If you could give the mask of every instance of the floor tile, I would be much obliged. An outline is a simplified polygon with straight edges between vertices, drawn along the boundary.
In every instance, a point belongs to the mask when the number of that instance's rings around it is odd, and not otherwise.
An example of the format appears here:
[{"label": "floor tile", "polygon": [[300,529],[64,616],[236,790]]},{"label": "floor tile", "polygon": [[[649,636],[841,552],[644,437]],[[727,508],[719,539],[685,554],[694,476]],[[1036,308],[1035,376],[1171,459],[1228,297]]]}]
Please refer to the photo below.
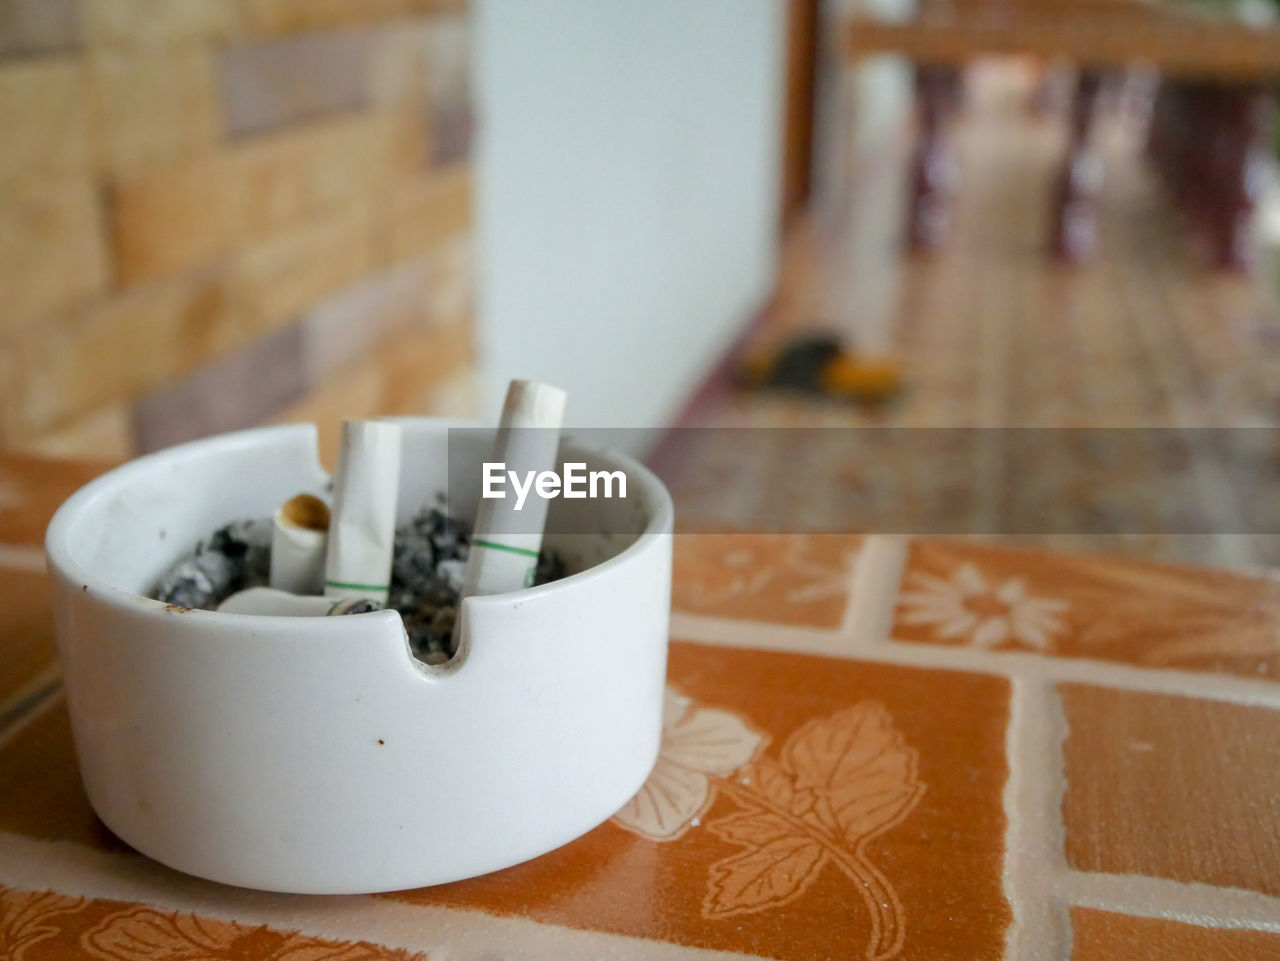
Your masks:
[{"label": "floor tile", "polygon": [[1004,747],[1010,689],[1005,679],[677,643],[671,649],[667,721],[662,756],[647,786],[615,818],[576,841],[529,863],[469,881],[388,895],[401,901],[472,909],[695,946],[809,961],[828,958],[1000,959],[1010,914],[1001,883],[1005,823],[1001,795],[1007,775]]},{"label": "floor tile", "polygon": [[39,840],[71,841],[106,851],[131,851],[96,818],[85,795],[79,774],[65,701],[58,694],[54,703],[46,705],[0,746],[0,830]]},{"label": "floor tile", "polygon": [[1070,732],[1064,747],[1067,787],[1063,803],[1068,865],[1082,871],[1149,875],[1173,880],[1249,889],[1280,898],[1280,770],[1276,764],[1276,745],[1280,743],[1280,710],[1165,695],[1112,690],[1066,683],[1059,687]]},{"label": "floor tile", "polygon": [[0,726],[6,722],[5,713],[20,706],[11,703],[11,699],[29,685],[56,660],[48,575],[0,568],[0,609],[4,612],[0,619],[0,701]]},{"label": "floor tile", "polygon": [[1268,932],[1204,927],[1162,919],[1130,916],[1083,908],[1074,908],[1071,913],[1074,937],[1071,961],[1188,961],[1192,959],[1220,959],[1224,961],[1271,961],[1280,956],[1280,935]]},{"label": "floor tile", "polygon": [[862,539],[851,535],[789,534],[708,534],[679,534],[675,536],[672,603],[675,610],[688,613],[819,628],[835,628],[841,623],[848,602],[854,564]]},{"label": "floor tile", "polygon": [[96,898],[78,898],[52,892],[25,891],[0,886],[0,927],[13,958],[25,961],[64,961],[70,957],[99,959],[106,961],[159,961],[163,959],[306,959],[316,961],[425,961],[425,955],[366,943],[316,938],[283,928],[247,925],[133,903]]},{"label": "floor tile", "polygon": [[6,454],[0,465],[0,544],[42,545],[46,528],[55,511],[67,497],[106,469],[109,465],[84,462],[52,461]]},{"label": "floor tile", "polygon": [[1094,555],[1009,549],[978,543],[923,540],[912,543],[891,636],[900,641],[966,645],[1004,650],[1039,651],[1056,656],[1093,658],[1143,666],[1230,674],[1257,679],[1280,680],[1280,581],[1194,568],[1186,568]]}]

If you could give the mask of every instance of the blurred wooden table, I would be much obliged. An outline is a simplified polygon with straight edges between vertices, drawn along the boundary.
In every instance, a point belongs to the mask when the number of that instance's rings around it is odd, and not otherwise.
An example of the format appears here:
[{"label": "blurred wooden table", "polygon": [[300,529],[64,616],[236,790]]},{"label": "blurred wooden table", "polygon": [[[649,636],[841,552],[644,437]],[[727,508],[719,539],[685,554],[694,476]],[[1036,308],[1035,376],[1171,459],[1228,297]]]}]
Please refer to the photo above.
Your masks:
[{"label": "blurred wooden table", "polygon": [[1280,582],[1198,570],[970,544],[847,535],[678,534],[666,728],[661,758],[648,784],[617,816],[576,841],[526,864],[465,882],[371,897],[276,896],[206,883],[168,870],[127,849],[96,820],[81,792],[51,645],[47,589],[38,554],[39,531],[58,501],[97,468],[0,459],[0,585],[7,615],[0,642],[0,943],[14,959],[390,959],[782,958],[787,959],[1263,959],[1280,952]]},{"label": "blurred wooden table", "polygon": [[1151,3],[1140,0],[924,0],[915,16],[899,22],[857,16],[848,22],[844,38],[846,52],[855,57],[886,52],[900,53],[920,65],[957,66],[983,55],[1022,54],[1069,62],[1084,70],[1107,70],[1142,63],[1166,75],[1229,81],[1273,81],[1280,75],[1280,29],[1257,27],[1189,10],[1184,4]]},{"label": "blurred wooden table", "polygon": [[1190,138],[1209,158],[1196,169],[1207,197],[1206,230],[1216,264],[1231,268],[1248,267],[1250,225],[1256,190],[1251,164],[1257,151],[1270,151],[1271,90],[1280,75],[1280,28],[1252,26],[1177,4],[1121,0],[925,0],[911,19],[893,22],[859,16],[850,20],[844,32],[845,51],[851,60],[884,53],[900,54],[916,64],[920,135],[912,166],[908,234],[911,247],[927,250],[942,243],[948,230],[948,201],[958,177],[947,146],[946,129],[958,101],[958,68],[978,57],[1012,53],[1072,64],[1079,72],[1063,166],[1051,188],[1052,213],[1049,246],[1057,257],[1072,261],[1086,258],[1095,245],[1097,196],[1101,186],[1101,166],[1088,144],[1102,76],[1137,65],[1152,69],[1174,82],[1212,91],[1212,103],[1194,119],[1199,132]]}]

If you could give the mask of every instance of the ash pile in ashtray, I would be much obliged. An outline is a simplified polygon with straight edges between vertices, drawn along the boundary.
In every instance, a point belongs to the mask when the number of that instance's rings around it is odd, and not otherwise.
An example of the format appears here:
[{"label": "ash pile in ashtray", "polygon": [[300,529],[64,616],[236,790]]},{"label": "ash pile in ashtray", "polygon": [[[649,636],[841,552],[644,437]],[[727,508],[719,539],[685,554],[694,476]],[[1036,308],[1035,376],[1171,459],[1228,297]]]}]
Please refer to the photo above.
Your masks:
[{"label": "ash pile in ashtray", "polygon": [[[400,612],[415,656],[448,655],[470,539],[470,528],[437,508],[424,508],[410,523],[396,529],[388,606]],[[160,580],[153,597],[162,602],[190,608],[213,610],[232,593],[268,583],[272,532],[271,518],[236,521],[225,526],[197,546],[193,553],[176,563]],[[538,557],[535,584],[543,584],[565,576],[566,566],[558,554],[544,550]]]},{"label": "ash pile in ashtray", "polygon": [[158,600],[181,607],[213,609],[227,597],[241,590],[268,584],[272,535],[271,518],[235,521],[219,529],[208,539],[199,543],[192,554],[176,563],[161,579],[153,595]]},{"label": "ash pile in ashtray", "polygon": [[[470,528],[435,508],[422,510],[409,524],[397,529],[395,536],[389,606],[401,612],[415,655],[421,656],[449,651],[464,570],[469,548]],[[566,572],[563,560],[556,554],[544,550],[539,554],[534,584],[542,584],[562,578]]]}]

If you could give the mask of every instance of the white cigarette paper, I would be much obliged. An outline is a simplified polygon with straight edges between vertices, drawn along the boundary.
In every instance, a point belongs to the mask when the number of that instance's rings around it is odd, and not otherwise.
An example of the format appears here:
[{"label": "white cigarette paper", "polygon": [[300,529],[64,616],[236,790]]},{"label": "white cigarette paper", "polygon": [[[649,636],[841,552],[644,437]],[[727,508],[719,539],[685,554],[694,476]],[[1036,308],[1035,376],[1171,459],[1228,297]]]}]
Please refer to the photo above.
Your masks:
[{"label": "white cigarette paper", "polygon": [[299,494],[287,501],[274,515],[270,564],[269,583],[272,588],[296,594],[319,594],[323,592],[330,510],[322,500],[310,494]]},{"label": "white cigarette paper", "polygon": [[266,587],[257,587],[240,591],[224,600],[216,610],[221,613],[231,613],[280,616],[336,616],[351,613],[362,613],[366,609],[374,609],[380,606],[366,598],[338,598],[313,595],[300,595]]},{"label": "white cigarette paper", "polygon": [[[481,499],[463,578],[461,597],[502,593],[532,586],[549,502],[535,491],[529,495],[518,512],[514,496]],[[554,470],[566,398],[564,390],[534,381],[514,380],[509,386],[491,460],[505,464],[507,469],[525,477]]]},{"label": "white cigarette paper", "polygon": [[401,458],[401,428],[396,424],[374,421],[350,420],[343,423],[341,446],[335,482],[333,511],[329,529],[324,594],[331,597],[364,597],[386,604],[391,571]]}]

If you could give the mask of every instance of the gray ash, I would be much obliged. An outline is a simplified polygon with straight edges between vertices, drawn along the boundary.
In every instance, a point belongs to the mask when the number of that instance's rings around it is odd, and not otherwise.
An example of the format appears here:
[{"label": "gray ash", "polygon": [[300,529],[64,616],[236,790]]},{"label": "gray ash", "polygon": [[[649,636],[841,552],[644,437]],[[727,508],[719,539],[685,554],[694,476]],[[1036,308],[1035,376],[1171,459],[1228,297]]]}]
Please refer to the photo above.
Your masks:
[{"label": "gray ash", "polygon": [[[444,513],[439,507],[424,508],[409,524],[397,528],[388,606],[400,611],[415,655],[424,660],[439,654],[448,655],[457,612],[463,572],[469,550],[470,530],[468,526]],[[562,578],[567,572],[563,559],[553,552],[543,551],[539,555],[534,584],[542,584]]]},{"label": "gray ash", "polygon": [[[400,611],[414,655],[424,660],[439,660],[441,655],[448,656],[470,538],[470,527],[446,514],[439,506],[421,510],[411,522],[396,529],[388,607]],[[251,587],[268,584],[272,522],[271,518],[236,521],[221,528],[195,548],[194,553],[180,560],[162,577],[152,596],[159,601],[184,607],[212,610],[233,593]],[[560,579],[568,573],[563,559],[554,552],[543,551],[538,558],[534,584],[541,584]]]},{"label": "gray ash", "polygon": [[269,518],[235,521],[219,529],[208,539],[199,543],[192,554],[182,559],[163,575],[153,595],[158,601],[183,607],[213,609],[224,599],[237,591],[267,584],[269,574],[272,522]]}]

